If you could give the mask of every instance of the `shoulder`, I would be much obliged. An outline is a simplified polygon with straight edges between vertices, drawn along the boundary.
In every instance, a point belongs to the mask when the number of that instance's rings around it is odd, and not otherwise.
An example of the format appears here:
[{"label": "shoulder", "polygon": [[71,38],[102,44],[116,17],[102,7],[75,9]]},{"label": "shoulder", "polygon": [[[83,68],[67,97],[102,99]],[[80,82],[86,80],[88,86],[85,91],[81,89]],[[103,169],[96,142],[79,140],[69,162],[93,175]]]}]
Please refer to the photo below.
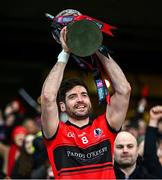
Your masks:
[{"label": "shoulder", "polygon": [[94,121],[95,123],[100,125],[101,127],[106,128],[109,132],[113,134],[116,134],[121,130],[117,131],[113,128],[111,127],[106,118],[106,113],[105,113],[103,114],[102,114],[95,118]]},{"label": "shoulder", "polygon": [[64,128],[65,130],[66,125],[67,126],[64,122],[60,121],[58,125],[58,127],[55,134],[49,138],[46,138],[44,134],[43,129],[42,130],[43,140],[44,138],[45,142],[49,142],[56,139],[56,137],[60,135],[61,133],[62,135],[61,131],[62,132]]}]

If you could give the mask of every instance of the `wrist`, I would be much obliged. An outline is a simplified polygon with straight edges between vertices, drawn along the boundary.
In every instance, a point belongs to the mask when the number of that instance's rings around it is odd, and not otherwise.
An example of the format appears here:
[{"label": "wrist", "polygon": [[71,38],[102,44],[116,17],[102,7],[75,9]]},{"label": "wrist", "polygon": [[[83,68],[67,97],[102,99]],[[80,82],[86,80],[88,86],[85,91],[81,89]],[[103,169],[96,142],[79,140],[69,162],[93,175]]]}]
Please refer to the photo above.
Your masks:
[{"label": "wrist", "polygon": [[150,119],[149,124],[149,126],[153,127],[157,127],[157,121],[153,119]]},{"label": "wrist", "polygon": [[58,62],[61,62],[66,64],[68,61],[70,54],[64,51],[64,49],[59,53],[58,58]]}]

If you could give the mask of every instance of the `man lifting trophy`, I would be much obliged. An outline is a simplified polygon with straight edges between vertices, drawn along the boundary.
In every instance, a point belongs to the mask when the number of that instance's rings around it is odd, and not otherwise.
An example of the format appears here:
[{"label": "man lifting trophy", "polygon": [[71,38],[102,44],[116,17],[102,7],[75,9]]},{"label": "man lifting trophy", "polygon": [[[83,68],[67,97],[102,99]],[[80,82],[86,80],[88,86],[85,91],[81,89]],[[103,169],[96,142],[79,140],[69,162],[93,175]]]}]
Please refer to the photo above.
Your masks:
[{"label": "man lifting trophy", "polygon": [[[48,14],[45,15],[52,20],[52,33],[57,42],[61,44],[62,50],[58,56],[57,61],[49,73],[43,85],[41,95],[41,119],[43,136],[47,150],[49,159],[54,175],[55,179],[115,179],[115,176],[113,166],[113,148],[115,138],[125,119],[129,103],[130,94],[131,88],[124,74],[121,69],[104,48],[101,48],[103,38],[102,36],[102,32],[112,35],[111,30],[113,27],[96,19],[82,14],[75,10],[68,9],[63,11],[54,17]],[[73,55],[77,57],[82,58],[95,55],[98,58],[97,63],[91,64],[95,66],[92,70],[94,73],[98,95],[100,94],[100,100],[102,100],[101,95],[106,101],[106,109],[104,113],[92,118],[91,114],[93,110],[89,92],[90,87],[82,80],[76,77],[67,79],[64,78],[64,74],[68,61]],[[105,73],[108,74],[114,91],[111,97],[107,98],[109,94],[105,90],[104,82],[99,70],[95,71],[100,64],[104,67]],[[60,121],[59,111],[67,114],[68,119],[66,122]]]}]

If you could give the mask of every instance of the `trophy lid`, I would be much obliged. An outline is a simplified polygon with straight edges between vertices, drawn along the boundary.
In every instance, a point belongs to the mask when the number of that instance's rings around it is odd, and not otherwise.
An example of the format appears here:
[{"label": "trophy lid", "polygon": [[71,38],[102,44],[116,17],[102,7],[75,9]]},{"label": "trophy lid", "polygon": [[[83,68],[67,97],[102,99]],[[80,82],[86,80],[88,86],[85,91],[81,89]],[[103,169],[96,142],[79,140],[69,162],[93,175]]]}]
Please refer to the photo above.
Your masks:
[{"label": "trophy lid", "polygon": [[65,10],[64,10],[60,12],[56,15],[56,17],[61,16],[74,15],[75,16],[76,15],[77,16],[82,14],[78,11],[73,9],[67,9]]}]

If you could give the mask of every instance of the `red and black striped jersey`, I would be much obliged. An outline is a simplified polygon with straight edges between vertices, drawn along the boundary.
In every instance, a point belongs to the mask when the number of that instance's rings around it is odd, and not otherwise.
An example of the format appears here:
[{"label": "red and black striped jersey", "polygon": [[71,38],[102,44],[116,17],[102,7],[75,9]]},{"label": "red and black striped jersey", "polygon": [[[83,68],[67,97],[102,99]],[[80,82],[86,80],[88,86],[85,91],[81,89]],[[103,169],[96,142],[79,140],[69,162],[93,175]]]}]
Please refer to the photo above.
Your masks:
[{"label": "red and black striped jersey", "polygon": [[106,119],[105,114],[99,116],[87,125],[81,128],[74,125],[69,122],[63,123],[65,122],[60,122],[56,133],[53,137],[49,139],[45,139],[45,143],[47,148],[49,159],[52,166],[53,172],[55,178],[66,179],[115,179],[115,177],[112,160],[113,158],[113,150],[114,142],[117,132],[110,127]]}]

